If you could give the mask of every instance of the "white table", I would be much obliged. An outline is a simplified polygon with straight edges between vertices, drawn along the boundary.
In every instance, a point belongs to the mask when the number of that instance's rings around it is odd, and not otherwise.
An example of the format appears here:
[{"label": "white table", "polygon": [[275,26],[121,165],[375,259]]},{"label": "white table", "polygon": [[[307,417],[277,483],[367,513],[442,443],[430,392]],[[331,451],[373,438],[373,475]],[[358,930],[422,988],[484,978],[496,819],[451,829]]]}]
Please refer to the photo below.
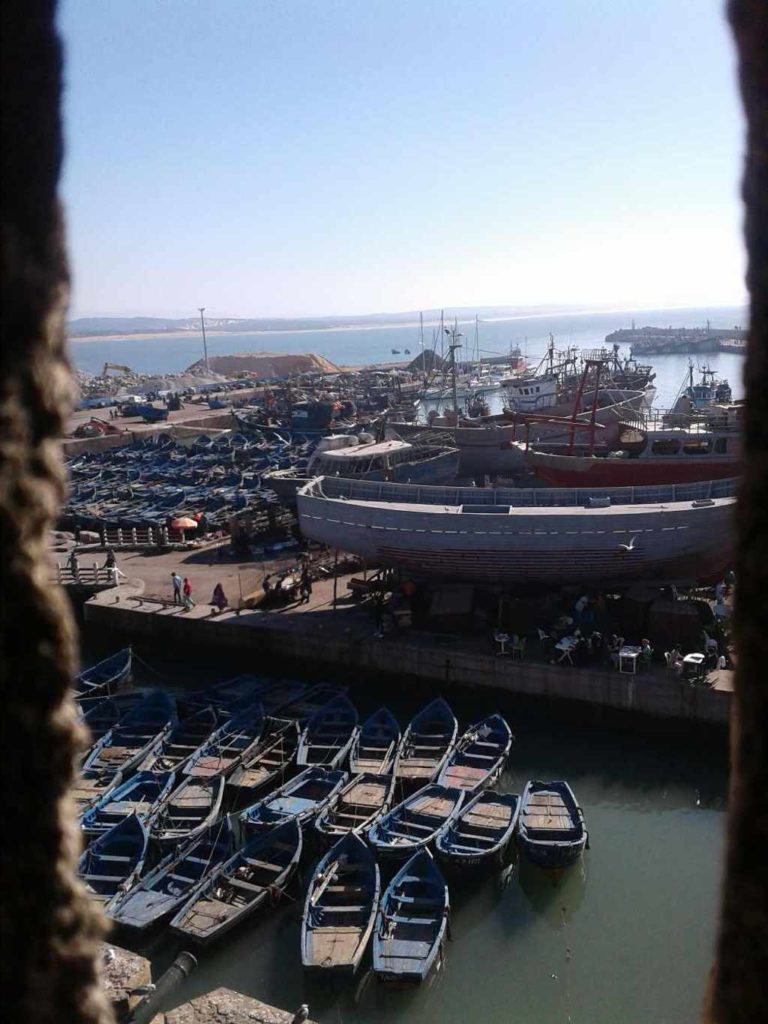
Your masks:
[{"label": "white table", "polygon": [[574,636],[569,636],[561,639],[558,643],[554,645],[554,649],[559,652],[558,663],[561,663],[567,660],[573,666],[572,653],[578,643],[578,637]]},{"label": "white table", "polygon": [[619,652],[618,668],[620,673],[629,674],[636,674],[637,668],[637,663],[641,652],[641,648],[637,646],[624,646]]},{"label": "white table", "polygon": [[510,635],[503,633],[496,633],[494,639],[498,643],[500,648],[496,656],[507,655],[506,645],[511,639]]},{"label": "white table", "polygon": [[701,653],[696,652],[685,655],[683,659],[684,676],[690,678],[690,670],[693,670],[693,675],[697,678],[702,678],[705,659],[705,655]]}]

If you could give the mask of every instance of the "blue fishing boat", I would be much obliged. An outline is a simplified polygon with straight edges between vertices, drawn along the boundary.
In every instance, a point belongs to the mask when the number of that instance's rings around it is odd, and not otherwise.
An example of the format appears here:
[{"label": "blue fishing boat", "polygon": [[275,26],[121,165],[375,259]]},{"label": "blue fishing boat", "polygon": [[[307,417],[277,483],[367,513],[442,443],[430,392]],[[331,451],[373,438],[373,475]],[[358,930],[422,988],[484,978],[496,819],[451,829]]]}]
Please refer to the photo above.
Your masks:
[{"label": "blue fishing boat", "polygon": [[108,916],[118,924],[142,931],[177,911],[216,868],[230,858],[234,851],[233,835],[228,822],[226,817],[207,828],[201,835],[169,853],[131,891],[124,895],[118,893],[104,908]]},{"label": "blue fishing boat", "polygon": [[382,707],[372,714],[363,724],[350,752],[350,769],[353,774],[370,774],[389,775],[392,771],[396,752],[401,736],[399,724],[392,713],[387,708]]},{"label": "blue fishing boat", "polygon": [[302,830],[295,817],[269,830],[255,834],[243,848],[211,874],[171,921],[171,929],[179,935],[205,945],[210,944],[264,906],[275,906],[298,867],[303,845]]},{"label": "blue fishing boat", "polygon": [[348,779],[347,772],[314,766],[309,767],[258,803],[244,810],[238,817],[240,829],[246,831],[295,817],[303,827],[320,813]]},{"label": "blue fishing boat", "polygon": [[382,897],[373,936],[373,968],[377,977],[384,981],[404,983],[419,983],[425,980],[434,966],[442,961],[444,944],[447,936],[450,907],[448,888],[444,878],[427,850],[422,850],[411,857],[394,877]]},{"label": "blue fishing boat", "polygon": [[486,786],[492,785],[500,776],[508,758],[513,738],[509,725],[501,715],[494,714],[472,725],[459,740],[439,774],[437,781],[442,785],[451,786],[473,793]]},{"label": "blue fishing boat", "polygon": [[360,834],[365,832],[389,810],[393,797],[395,781],[393,777],[373,774],[353,775],[342,789],[337,793],[315,820],[315,830],[318,838],[323,845],[334,841],[351,831]]},{"label": "blue fishing boat", "polygon": [[104,697],[112,694],[129,680],[132,667],[132,647],[127,647],[108,658],[81,672],[77,677],[74,684],[75,695],[80,698]]},{"label": "blue fishing boat", "polygon": [[333,699],[346,693],[348,688],[333,684],[319,683],[306,689],[295,699],[281,706],[279,710],[280,716],[287,719],[295,719],[301,724],[308,722],[316,712],[320,710]]},{"label": "blue fishing boat", "polygon": [[431,783],[404,800],[373,825],[367,834],[369,842],[383,858],[402,859],[429,845],[443,829],[448,828],[461,809],[465,796],[464,791]]},{"label": "blue fishing boat", "polygon": [[231,773],[256,746],[262,734],[265,719],[262,704],[257,702],[232,717],[216,730],[188,760],[182,770],[185,775],[197,777],[226,776]]},{"label": "blue fishing boat", "polygon": [[184,716],[189,716],[205,708],[212,708],[222,717],[231,714],[233,708],[237,709],[261,699],[261,694],[272,685],[259,676],[244,674],[206,688],[190,693],[179,699]]},{"label": "blue fishing boat", "polygon": [[358,732],[358,715],[356,709],[346,696],[339,696],[329,702],[311,717],[301,736],[297,752],[297,765],[301,767],[320,765],[332,768],[340,766],[346,759]]},{"label": "blue fishing boat", "polygon": [[146,825],[137,815],[130,815],[119,821],[110,829],[99,836],[79,858],[78,875],[94,899],[105,904],[117,896],[128,892],[142,872],[147,850],[148,836]]},{"label": "blue fishing boat", "polygon": [[250,803],[259,792],[265,792],[277,781],[283,783],[294,762],[300,734],[298,725],[295,721],[287,722],[277,719],[268,719],[265,733],[258,743],[227,778],[227,787],[239,800],[248,799]]},{"label": "blue fishing boat", "polygon": [[151,823],[150,838],[163,849],[194,838],[202,833],[218,819],[224,794],[224,780],[221,775],[207,778],[189,777],[174,791],[168,796],[156,813]]},{"label": "blue fishing boat", "polygon": [[568,783],[561,781],[545,782],[529,780],[523,792],[520,811],[518,840],[522,850],[530,861],[542,867],[551,868],[561,868],[573,864],[581,855],[587,844],[588,838],[582,811]]},{"label": "blue fishing boat", "polygon": [[119,777],[126,778],[144,758],[154,749],[177,722],[175,703],[169,695],[162,691],[155,691],[146,696],[142,701],[130,710],[93,746],[83,762],[83,777],[98,782],[102,791],[118,781]]},{"label": "blue fishing boat", "polygon": [[81,827],[84,833],[91,837],[105,833],[125,818],[134,815],[147,826],[163,801],[170,793],[175,782],[174,772],[163,773],[138,772],[127,781],[114,788],[98,800],[96,804],[81,816]]},{"label": "blue fishing boat", "polygon": [[435,780],[454,746],[458,730],[458,724],[450,706],[440,697],[426,706],[413,718],[401,740],[394,763],[394,776],[406,784],[417,784],[422,785]]},{"label": "blue fishing boat", "polygon": [[213,708],[207,707],[180,722],[167,733],[159,745],[146,756],[138,766],[140,771],[160,773],[173,772],[181,772],[189,760],[200,748],[216,728],[218,723],[218,717]]},{"label": "blue fishing boat", "polygon": [[499,794],[489,789],[480,793],[464,804],[459,814],[444,831],[439,834],[435,843],[438,857],[447,864],[459,867],[497,865],[501,863],[517,826],[521,800],[518,794]]},{"label": "blue fishing boat", "polygon": [[380,899],[380,872],[374,856],[363,840],[355,833],[350,832],[337,841],[317,866],[308,890],[303,910],[301,936],[302,964],[306,970],[352,976],[357,971],[371,936]]},{"label": "blue fishing boat", "polygon": [[82,722],[87,725],[93,744],[102,738],[109,730],[113,728],[126,713],[138,705],[144,698],[145,694],[140,691],[130,691],[111,696],[77,699],[76,703],[80,713]]}]

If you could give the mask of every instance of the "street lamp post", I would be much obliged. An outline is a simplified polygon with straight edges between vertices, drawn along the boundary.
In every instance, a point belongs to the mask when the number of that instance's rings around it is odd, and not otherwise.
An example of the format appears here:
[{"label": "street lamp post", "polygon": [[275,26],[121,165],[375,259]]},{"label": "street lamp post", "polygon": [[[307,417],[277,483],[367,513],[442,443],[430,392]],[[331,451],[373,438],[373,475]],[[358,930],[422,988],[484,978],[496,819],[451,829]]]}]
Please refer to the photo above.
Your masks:
[{"label": "street lamp post", "polygon": [[209,373],[210,371],[208,359],[207,346],[204,316],[205,307],[198,307],[200,314],[203,344],[204,350],[204,363],[206,372]]}]

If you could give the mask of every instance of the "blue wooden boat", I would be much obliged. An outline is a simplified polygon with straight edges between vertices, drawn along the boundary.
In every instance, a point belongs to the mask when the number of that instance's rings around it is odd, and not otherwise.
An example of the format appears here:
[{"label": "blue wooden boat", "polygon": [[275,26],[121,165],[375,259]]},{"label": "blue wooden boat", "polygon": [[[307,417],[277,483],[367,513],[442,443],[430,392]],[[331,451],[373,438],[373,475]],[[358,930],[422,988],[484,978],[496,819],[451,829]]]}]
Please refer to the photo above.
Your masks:
[{"label": "blue wooden boat", "polygon": [[353,775],[342,789],[337,793],[318,816],[315,822],[315,830],[321,843],[333,842],[347,833],[353,832],[360,834],[365,832],[389,810],[393,797],[395,781],[392,776],[370,775]]},{"label": "blue wooden boat", "polygon": [[263,906],[275,906],[297,869],[303,848],[302,830],[295,817],[269,830],[255,834],[245,846],[210,875],[172,920],[170,929],[185,938],[207,945],[218,939]]},{"label": "blue wooden boat", "polygon": [[209,827],[200,835],[168,854],[126,895],[117,894],[104,908],[108,916],[118,924],[138,930],[145,930],[178,910],[214,870],[232,856],[234,849],[232,831],[225,817]]},{"label": "blue wooden boat", "polygon": [[464,791],[431,783],[405,799],[371,827],[368,833],[369,842],[383,858],[402,859],[429,845],[443,829],[448,828],[461,809],[465,796]]},{"label": "blue wooden boat", "polygon": [[150,772],[138,772],[127,781],[112,789],[81,816],[81,828],[86,835],[91,836],[100,835],[109,830],[125,818],[134,815],[143,823],[148,824],[165,798],[169,795],[175,782],[174,773],[157,774]]},{"label": "blue wooden boat", "polygon": [[459,814],[444,831],[439,834],[435,843],[438,857],[448,865],[459,867],[500,865],[516,829],[521,802],[518,794],[499,794],[489,789],[473,797],[462,808]]},{"label": "blue wooden boat", "polygon": [[301,940],[302,964],[306,970],[352,976],[357,971],[371,936],[380,899],[380,872],[372,852],[357,834],[350,832],[337,841],[316,868],[306,896],[302,919]]},{"label": "blue wooden boat", "polygon": [[387,708],[383,707],[372,714],[363,724],[350,752],[350,769],[353,774],[372,774],[387,775],[391,774],[397,749],[401,738],[401,733],[399,725],[393,714]]},{"label": "blue wooden boat", "polygon": [[131,691],[101,698],[97,697],[81,699],[76,701],[82,720],[88,727],[93,744],[102,738],[108,731],[114,727],[127,712],[138,705],[144,699],[145,695],[142,691]]},{"label": "blue wooden boat", "polygon": [[118,781],[119,777],[126,778],[153,749],[161,744],[163,738],[177,722],[175,703],[169,695],[162,691],[155,691],[146,696],[142,701],[130,710],[93,746],[83,762],[83,776],[98,783],[102,791]]},{"label": "blue wooden boat", "polygon": [[494,714],[472,725],[459,740],[439,774],[437,781],[442,785],[451,786],[473,793],[492,784],[500,777],[509,755],[513,737],[507,721],[500,714]]},{"label": "blue wooden boat", "polygon": [[358,715],[356,709],[346,696],[339,696],[329,702],[311,717],[302,733],[297,752],[297,765],[302,768],[311,765],[320,765],[332,768],[340,766],[346,759],[358,732]]},{"label": "blue wooden boat", "polygon": [[438,698],[421,710],[410,723],[400,743],[394,763],[394,776],[406,784],[422,785],[435,780],[454,746],[458,729],[457,721],[450,707],[442,698]]},{"label": "blue wooden boat", "polygon": [[93,898],[104,905],[117,896],[128,892],[142,872],[147,850],[148,836],[146,825],[137,815],[130,815],[120,820],[110,829],[99,836],[79,858],[78,874]]},{"label": "blue wooden boat", "polygon": [[200,778],[189,777],[169,795],[153,817],[150,829],[150,839],[164,849],[189,840],[201,834],[219,818],[224,792],[224,780],[222,776]]},{"label": "blue wooden boat", "polygon": [[383,981],[403,983],[419,983],[425,980],[434,966],[442,962],[444,945],[447,935],[450,906],[448,888],[444,878],[427,850],[422,850],[412,856],[394,877],[382,897],[373,936],[373,968],[377,977]]},{"label": "blue wooden boat", "polygon": [[83,671],[77,676],[74,686],[75,695],[80,698],[87,697],[104,697],[112,694],[129,680],[132,667],[132,647],[127,647],[90,668]]},{"label": "blue wooden boat", "polygon": [[317,711],[321,710],[327,703],[339,696],[344,695],[348,688],[326,683],[319,683],[304,690],[298,697],[280,707],[279,711],[280,717],[287,719],[295,719],[302,725],[309,721]]},{"label": "blue wooden boat", "polygon": [[222,717],[231,714],[233,709],[238,710],[261,699],[262,693],[273,685],[261,677],[253,675],[243,674],[206,688],[189,693],[180,699],[180,704],[185,717],[193,714],[205,708],[212,708]]},{"label": "blue wooden boat", "polygon": [[227,777],[256,746],[263,731],[265,718],[262,704],[257,702],[226,721],[216,730],[209,737],[189,759],[182,770],[185,775],[201,778],[216,776]]},{"label": "blue wooden boat", "polygon": [[344,771],[314,766],[307,768],[267,797],[242,812],[238,817],[240,828],[246,832],[290,818],[296,818],[303,827],[317,816],[347,781],[348,775]]},{"label": "blue wooden boat", "polygon": [[287,722],[277,719],[268,719],[265,733],[257,744],[242,760],[240,764],[227,778],[227,786],[236,796],[239,801],[247,798],[251,803],[258,793],[266,792],[276,782],[283,783],[294,762],[300,734],[298,725],[295,721]]},{"label": "blue wooden boat", "polygon": [[533,863],[545,868],[561,868],[573,864],[581,855],[587,844],[588,836],[582,812],[568,783],[561,781],[546,782],[528,781],[522,796],[519,823],[518,843],[526,856]]},{"label": "blue wooden boat", "polygon": [[169,731],[162,740],[142,761],[138,766],[140,771],[163,773],[171,771],[180,773],[190,759],[201,747],[216,728],[219,720],[213,708],[207,707],[180,722]]}]

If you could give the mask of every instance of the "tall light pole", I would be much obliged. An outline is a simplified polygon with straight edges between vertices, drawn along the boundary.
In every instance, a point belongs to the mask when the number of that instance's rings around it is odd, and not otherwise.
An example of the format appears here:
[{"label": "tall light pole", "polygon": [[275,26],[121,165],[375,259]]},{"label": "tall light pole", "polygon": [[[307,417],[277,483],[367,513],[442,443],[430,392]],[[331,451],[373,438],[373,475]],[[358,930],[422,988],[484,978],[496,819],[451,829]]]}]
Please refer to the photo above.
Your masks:
[{"label": "tall light pole", "polygon": [[205,307],[198,307],[200,314],[203,344],[204,350],[204,360],[206,373],[210,373],[208,358],[204,316]]}]

